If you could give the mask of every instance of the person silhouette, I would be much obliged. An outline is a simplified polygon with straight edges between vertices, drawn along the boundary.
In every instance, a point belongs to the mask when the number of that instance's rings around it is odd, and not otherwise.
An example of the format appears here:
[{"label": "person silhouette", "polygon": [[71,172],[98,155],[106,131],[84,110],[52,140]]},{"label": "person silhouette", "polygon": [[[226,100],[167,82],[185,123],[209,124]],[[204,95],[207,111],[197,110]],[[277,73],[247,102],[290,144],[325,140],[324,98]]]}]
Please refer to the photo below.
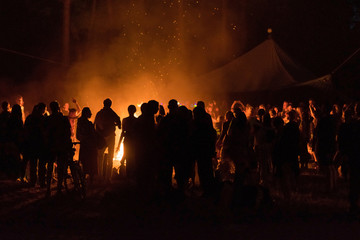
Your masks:
[{"label": "person silhouette", "polygon": [[[105,139],[105,146],[99,150],[98,159],[98,173],[100,180],[104,180],[111,183],[112,174],[113,162],[115,143],[115,131],[117,126],[121,130],[121,120],[117,113],[111,108],[112,104],[112,100],[108,98],[103,101],[103,108],[96,114],[95,121],[95,128],[98,133]],[[106,158],[104,155],[106,148],[108,151]]]},{"label": "person silhouette", "polygon": [[46,142],[49,149],[49,157],[47,169],[47,191],[46,195],[48,196],[51,194],[50,190],[53,170],[53,166],[56,161],[57,164],[57,173],[58,177],[57,186],[57,194],[61,193],[62,185],[65,180],[67,162],[72,151],[71,131],[71,127],[68,118],[64,116],[60,111],[60,104],[56,101],[54,101],[49,104],[51,112],[50,116],[46,120]]},{"label": "person silhouette", "polygon": [[126,161],[126,176],[129,180],[130,179],[134,178],[135,165],[135,159],[134,155],[136,150],[134,145],[135,137],[134,138],[135,132],[135,128],[137,119],[135,116],[136,110],[136,106],[134,105],[130,105],[129,107],[128,105],[128,110],[129,116],[123,119],[122,124],[122,130],[119,141],[116,151],[118,152],[120,150],[120,146],[123,140],[124,148],[124,152],[123,156],[121,160],[121,164],[124,164],[125,159]]},{"label": "person silhouette", "polygon": [[94,176],[98,174],[98,170],[97,161],[98,157],[97,140],[96,132],[93,123],[89,119],[92,115],[90,108],[84,107],[82,110],[81,116],[78,120],[78,122],[76,130],[76,134],[81,143],[79,155],[79,160],[83,166],[84,173],[89,175],[91,184],[93,182]]}]

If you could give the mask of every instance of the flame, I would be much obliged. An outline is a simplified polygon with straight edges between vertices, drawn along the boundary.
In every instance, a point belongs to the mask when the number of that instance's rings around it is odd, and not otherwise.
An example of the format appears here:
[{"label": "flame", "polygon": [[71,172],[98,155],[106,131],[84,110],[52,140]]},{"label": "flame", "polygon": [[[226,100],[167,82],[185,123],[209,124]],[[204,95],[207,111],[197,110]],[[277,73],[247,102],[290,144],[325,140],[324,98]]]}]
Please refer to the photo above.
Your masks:
[{"label": "flame", "polygon": [[[118,169],[120,166],[120,162],[123,157],[124,153],[124,145],[122,141],[120,147],[119,151],[115,152],[115,155],[113,159],[113,167]],[[126,161],[125,160],[124,165],[126,165]]]}]

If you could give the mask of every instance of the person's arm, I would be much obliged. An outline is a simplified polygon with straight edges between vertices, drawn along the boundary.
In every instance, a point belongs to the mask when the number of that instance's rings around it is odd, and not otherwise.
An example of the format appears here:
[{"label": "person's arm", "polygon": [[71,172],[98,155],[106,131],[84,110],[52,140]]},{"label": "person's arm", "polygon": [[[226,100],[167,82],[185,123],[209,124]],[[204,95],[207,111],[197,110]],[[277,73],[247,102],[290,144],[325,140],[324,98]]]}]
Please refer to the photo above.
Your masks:
[{"label": "person's arm", "polygon": [[122,126],[123,124],[121,133],[118,144],[116,148],[116,152],[118,152],[120,149],[121,144],[125,136],[126,132],[124,129],[124,120],[122,124]]},{"label": "person's arm", "polygon": [[117,125],[120,130],[121,128],[121,120],[119,116],[114,112],[114,120],[116,127]]},{"label": "person's arm", "polygon": [[121,144],[124,138],[124,133],[125,135],[124,131],[121,131],[121,133],[118,144],[115,151],[118,152],[119,152]]},{"label": "person's arm", "polygon": [[80,114],[82,109],[81,108],[76,99],[73,98],[72,101],[76,106],[76,116],[78,117]]}]

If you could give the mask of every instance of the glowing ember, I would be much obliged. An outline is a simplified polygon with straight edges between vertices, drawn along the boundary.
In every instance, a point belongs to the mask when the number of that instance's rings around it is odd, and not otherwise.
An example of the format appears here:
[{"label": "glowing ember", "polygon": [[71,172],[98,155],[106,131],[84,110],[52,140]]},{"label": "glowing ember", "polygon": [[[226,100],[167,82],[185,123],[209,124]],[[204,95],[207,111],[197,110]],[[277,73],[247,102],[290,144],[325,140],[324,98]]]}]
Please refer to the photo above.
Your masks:
[{"label": "glowing ember", "polygon": [[[123,141],[120,146],[120,147],[119,151],[115,152],[115,155],[113,159],[113,167],[118,169],[120,166],[120,162],[123,157],[124,153],[124,146]],[[126,165],[126,161],[125,160],[124,165]]]}]

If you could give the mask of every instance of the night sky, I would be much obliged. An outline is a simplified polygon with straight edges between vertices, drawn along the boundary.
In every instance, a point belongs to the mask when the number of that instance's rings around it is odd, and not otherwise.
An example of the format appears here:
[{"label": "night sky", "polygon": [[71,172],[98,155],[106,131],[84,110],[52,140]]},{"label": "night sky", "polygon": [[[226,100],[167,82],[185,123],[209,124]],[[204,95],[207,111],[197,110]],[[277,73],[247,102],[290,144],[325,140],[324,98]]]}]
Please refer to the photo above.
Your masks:
[{"label": "night sky", "polygon": [[[72,0],[70,33],[71,64],[87,57],[87,52],[94,47],[100,51],[105,51],[111,45],[118,44],[124,46],[115,58],[123,62],[124,69],[119,68],[116,72],[112,71],[109,76],[133,73],[140,69],[152,71],[162,77],[166,76],[166,69],[176,66],[194,74],[201,74],[220,66],[243,54],[266,39],[269,26],[273,29],[273,38],[295,61],[318,76],[328,74],[340,64],[360,46],[360,14],[358,9],[359,1],[353,0],[330,1],[326,0],[292,0],[215,0],[211,1],[191,0],[182,1],[181,11],[177,1],[167,0],[157,2],[146,0],[126,1],[106,0],[98,1],[94,11],[92,0]],[[34,79],[34,74],[54,68],[62,68],[61,64],[51,63],[7,52],[9,50],[47,59],[60,63],[62,62],[62,1],[35,0],[3,0],[0,4],[0,25],[2,33],[0,40],[0,64],[0,77],[11,79],[15,82],[26,82]],[[227,46],[226,51],[222,52],[218,39],[226,41]],[[194,67],[194,62],[201,62],[200,66]]]}]

